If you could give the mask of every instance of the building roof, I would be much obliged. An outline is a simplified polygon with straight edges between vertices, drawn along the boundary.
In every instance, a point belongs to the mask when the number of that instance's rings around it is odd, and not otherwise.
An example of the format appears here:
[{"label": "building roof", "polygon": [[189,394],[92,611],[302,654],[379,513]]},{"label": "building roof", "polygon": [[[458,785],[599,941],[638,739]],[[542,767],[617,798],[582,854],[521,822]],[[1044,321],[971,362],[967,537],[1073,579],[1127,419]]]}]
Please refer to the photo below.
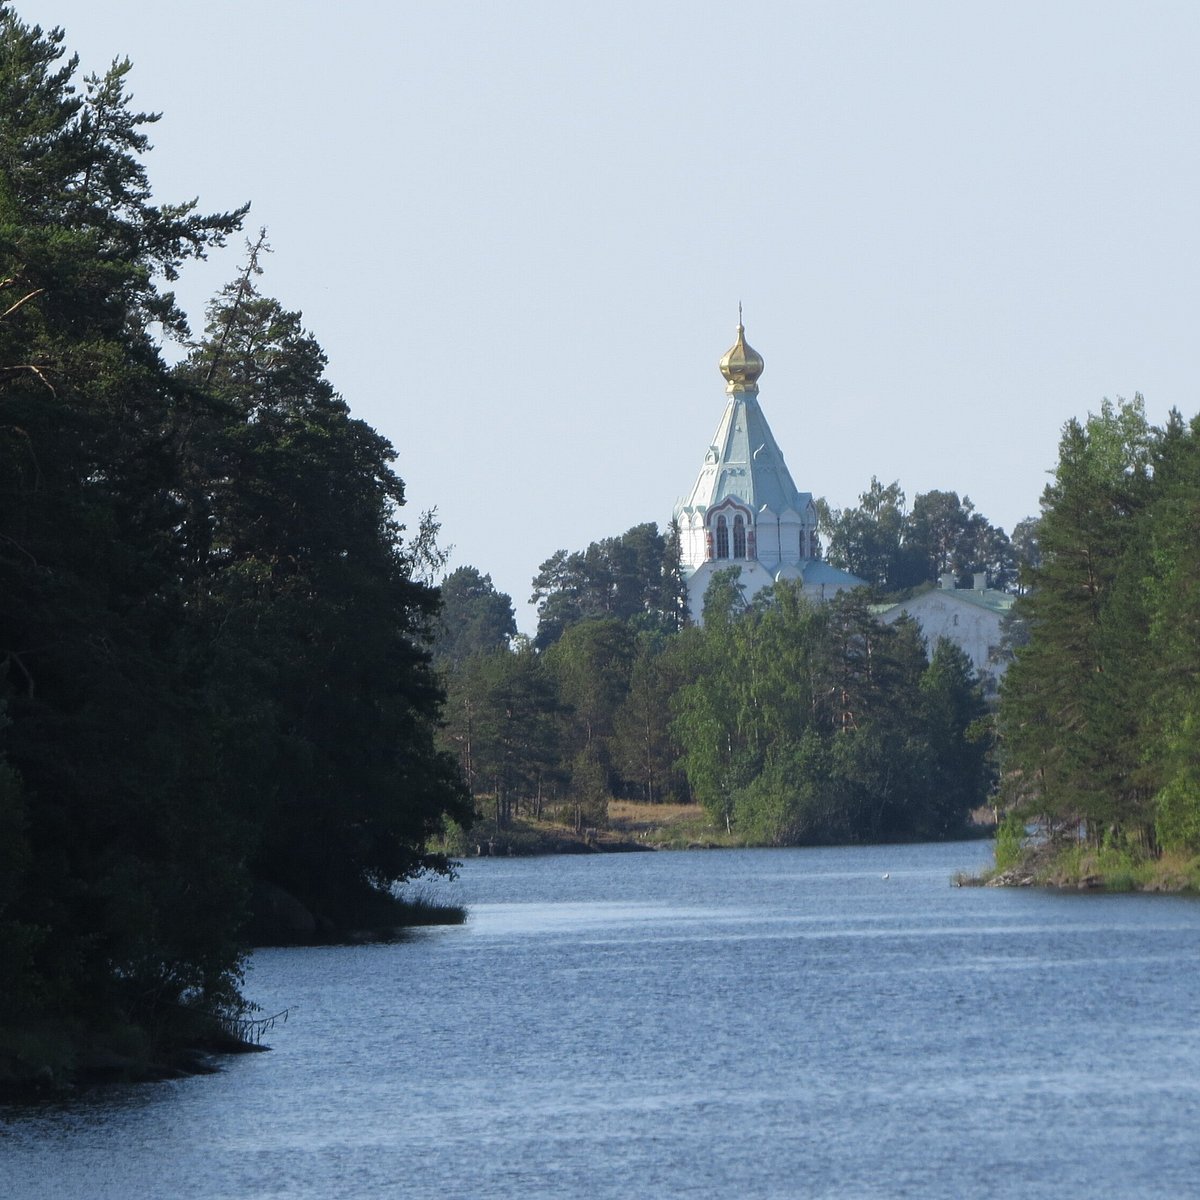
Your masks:
[{"label": "building roof", "polygon": [[676,515],[690,511],[703,511],[730,497],[741,501],[757,513],[767,509],[779,516],[789,509],[802,516],[811,501],[811,493],[798,492],[758,400],[758,379],[764,368],[762,357],[745,342],[744,328],[739,321],[736,344],[721,358],[720,369],[726,380],[727,404],[692,491],[676,504]]},{"label": "building roof", "polygon": [[821,559],[810,559],[799,565],[803,580],[806,586],[823,585],[834,585],[845,588],[864,586],[864,581],[851,573],[836,567]]},{"label": "building roof", "polygon": [[1016,598],[1011,594],[993,589],[935,588],[916,594],[906,601],[881,605],[871,607],[882,615],[897,610],[909,611],[915,606],[923,603],[949,600],[986,610],[1001,617],[1012,608]]}]

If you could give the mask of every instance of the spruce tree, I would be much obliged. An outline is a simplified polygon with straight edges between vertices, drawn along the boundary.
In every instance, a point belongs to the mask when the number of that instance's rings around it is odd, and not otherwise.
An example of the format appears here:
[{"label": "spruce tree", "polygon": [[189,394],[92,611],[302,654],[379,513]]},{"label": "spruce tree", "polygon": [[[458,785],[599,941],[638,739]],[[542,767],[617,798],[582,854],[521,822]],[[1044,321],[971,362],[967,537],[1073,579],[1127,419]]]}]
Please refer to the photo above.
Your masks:
[{"label": "spruce tree", "polygon": [[1003,680],[1001,718],[1007,799],[1043,816],[1052,831],[1084,831],[1096,842],[1115,828],[1146,822],[1145,806],[1136,779],[1137,734],[1126,698],[1141,687],[1138,648],[1144,645],[1140,600],[1129,576],[1141,559],[1140,519],[1153,497],[1152,457],[1158,434],[1147,424],[1140,396],[1131,402],[1104,403],[1099,414],[1065,426],[1054,479],[1044,492],[1039,529],[1040,565],[1028,572],[1029,593],[1018,602],[1030,636]]}]

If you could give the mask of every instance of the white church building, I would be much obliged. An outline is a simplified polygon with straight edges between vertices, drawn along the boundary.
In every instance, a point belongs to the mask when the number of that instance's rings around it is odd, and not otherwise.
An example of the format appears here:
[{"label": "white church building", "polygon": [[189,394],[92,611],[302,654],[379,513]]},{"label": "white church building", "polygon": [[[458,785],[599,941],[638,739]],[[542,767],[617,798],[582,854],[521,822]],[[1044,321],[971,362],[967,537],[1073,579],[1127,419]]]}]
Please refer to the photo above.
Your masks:
[{"label": "white church building", "polygon": [[903,616],[911,617],[919,626],[928,650],[931,654],[939,638],[946,638],[961,648],[970,660],[987,695],[995,695],[1010,658],[1004,647],[1004,621],[1015,603],[1015,597],[1007,593],[988,588],[985,574],[977,573],[972,588],[957,588],[952,573],[940,576],[937,587],[923,590],[902,602],[880,606],[875,610],[882,623],[892,624]]},{"label": "white church building", "polygon": [[715,572],[736,566],[741,570],[740,583],[746,600],[780,579],[800,581],[805,595],[821,601],[843,590],[862,585],[862,579],[821,561],[817,514],[811,493],[799,492],[758,402],[758,380],[764,370],[763,358],[747,344],[740,314],[736,341],[718,365],[726,383],[727,404],[693,488],[675,506],[674,517],[680,531],[682,568],[687,585],[690,614],[697,621],[701,617],[705,592]]}]

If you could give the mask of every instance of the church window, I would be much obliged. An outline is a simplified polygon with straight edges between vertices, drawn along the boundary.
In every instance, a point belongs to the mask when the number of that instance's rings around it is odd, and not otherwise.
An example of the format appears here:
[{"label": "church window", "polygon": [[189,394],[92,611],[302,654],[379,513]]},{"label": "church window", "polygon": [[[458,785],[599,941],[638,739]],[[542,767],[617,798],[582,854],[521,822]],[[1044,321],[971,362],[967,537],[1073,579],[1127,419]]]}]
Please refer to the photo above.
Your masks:
[{"label": "church window", "polygon": [[744,518],[739,514],[734,517],[733,528],[733,557],[739,559],[746,558],[746,531]]},{"label": "church window", "polygon": [[719,559],[729,559],[729,534],[725,515],[720,515],[717,520],[717,542],[716,557]]}]

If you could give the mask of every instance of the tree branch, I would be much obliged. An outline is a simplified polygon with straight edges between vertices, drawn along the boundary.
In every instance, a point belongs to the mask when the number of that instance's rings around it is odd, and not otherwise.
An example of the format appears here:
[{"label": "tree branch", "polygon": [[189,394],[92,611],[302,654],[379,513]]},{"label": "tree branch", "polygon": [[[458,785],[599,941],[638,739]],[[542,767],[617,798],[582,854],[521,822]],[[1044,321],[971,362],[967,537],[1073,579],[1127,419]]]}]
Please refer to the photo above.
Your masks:
[{"label": "tree branch", "polygon": [[[4,312],[0,316],[0,320],[6,319],[30,300],[44,293],[45,288],[37,288],[20,299],[13,304]],[[4,284],[14,281],[8,280]]]}]

